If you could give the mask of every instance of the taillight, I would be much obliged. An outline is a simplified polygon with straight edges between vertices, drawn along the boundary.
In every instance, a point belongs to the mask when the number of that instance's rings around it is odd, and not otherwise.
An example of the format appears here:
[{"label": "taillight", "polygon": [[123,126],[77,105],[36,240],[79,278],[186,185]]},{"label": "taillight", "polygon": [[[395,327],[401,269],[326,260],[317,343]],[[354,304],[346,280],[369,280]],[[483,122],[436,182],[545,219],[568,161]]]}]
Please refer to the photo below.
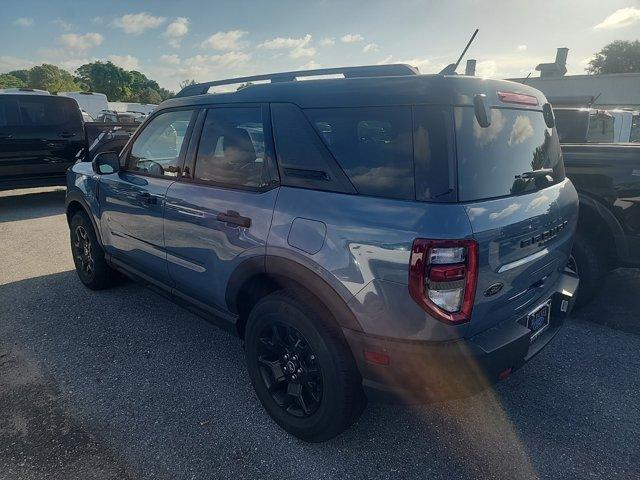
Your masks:
[{"label": "taillight", "polygon": [[450,324],[461,324],[470,321],[475,294],[478,270],[478,248],[476,240],[443,240],[415,239],[412,246],[409,274],[409,289],[411,297],[424,309],[437,319]]},{"label": "taillight", "polygon": [[538,100],[535,96],[512,92],[502,92],[498,91],[497,94],[499,99],[504,103],[520,104],[521,105],[538,106]]}]

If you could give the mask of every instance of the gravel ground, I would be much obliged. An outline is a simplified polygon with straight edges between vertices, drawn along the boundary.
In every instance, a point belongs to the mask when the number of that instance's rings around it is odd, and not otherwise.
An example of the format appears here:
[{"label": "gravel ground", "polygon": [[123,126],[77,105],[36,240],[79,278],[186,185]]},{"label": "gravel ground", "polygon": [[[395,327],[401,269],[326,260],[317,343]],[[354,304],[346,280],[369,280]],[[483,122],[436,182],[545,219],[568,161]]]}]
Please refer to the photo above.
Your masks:
[{"label": "gravel ground", "polygon": [[607,277],[602,294],[591,306],[577,313],[545,351],[494,389],[464,400],[414,407],[370,405],[352,430],[321,445],[306,444],[284,433],[268,418],[251,389],[239,341],[132,281],[106,292],[89,292],[76,278],[68,246],[68,233],[63,211],[64,191],[0,192],[0,479],[83,479],[340,478],[640,478],[640,271],[616,270]]}]

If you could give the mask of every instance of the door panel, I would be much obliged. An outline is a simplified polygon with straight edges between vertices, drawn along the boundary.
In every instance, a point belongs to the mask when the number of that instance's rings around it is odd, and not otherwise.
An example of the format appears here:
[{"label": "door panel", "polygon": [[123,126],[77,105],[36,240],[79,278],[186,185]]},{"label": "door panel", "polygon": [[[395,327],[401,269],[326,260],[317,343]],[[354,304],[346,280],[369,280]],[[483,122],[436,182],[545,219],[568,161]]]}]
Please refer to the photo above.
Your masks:
[{"label": "door panel", "polygon": [[267,107],[257,105],[209,108],[204,119],[194,164],[189,170],[195,173],[191,179],[183,179],[171,185],[167,193],[164,230],[169,273],[177,291],[211,307],[224,310],[226,285],[235,268],[245,259],[255,256],[265,256],[266,244],[278,190],[271,187],[273,149]]},{"label": "door panel", "polygon": [[128,171],[100,177],[99,202],[102,211],[101,222],[101,230],[105,245],[105,250],[134,268],[164,283],[169,283],[163,237],[163,215],[166,191],[175,179],[157,178],[133,174]]},{"label": "door panel", "polygon": [[166,261],[163,227],[166,191],[180,175],[190,132],[190,126],[195,116],[193,110],[178,110],[160,113],[147,124],[124,154],[127,158],[125,169],[114,174],[101,176],[99,194],[101,209],[101,229],[107,252],[142,273],[161,283],[170,284]]},{"label": "door panel", "polygon": [[[225,291],[230,276],[241,261],[256,255],[265,255],[266,242],[277,194],[276,189],[260,193],[220,188],[177,181],[168,189],[165,212],[165,240],[169,273],[177,290],[210,306],[224,308]],[[242,218],[236,223],[231,223],[223,216],[235,210]],[[243,220],[250,222],[250,227],[242,226]]]}]

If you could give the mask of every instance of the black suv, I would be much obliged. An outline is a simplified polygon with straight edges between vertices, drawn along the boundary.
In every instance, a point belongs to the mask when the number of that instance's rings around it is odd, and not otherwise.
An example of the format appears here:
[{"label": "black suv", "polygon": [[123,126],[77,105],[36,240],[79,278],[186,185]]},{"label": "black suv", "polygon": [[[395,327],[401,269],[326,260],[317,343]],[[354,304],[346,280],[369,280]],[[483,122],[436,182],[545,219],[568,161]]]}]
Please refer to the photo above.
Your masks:
[{"label": "black suv", "polygon": [[0,189],[6,189],[65,184],[65,171],[75,160],[77,152],[84,146],[85,137],[81,112],[74,99],[46,94],[23,92],[25,93],[0,93]]}]

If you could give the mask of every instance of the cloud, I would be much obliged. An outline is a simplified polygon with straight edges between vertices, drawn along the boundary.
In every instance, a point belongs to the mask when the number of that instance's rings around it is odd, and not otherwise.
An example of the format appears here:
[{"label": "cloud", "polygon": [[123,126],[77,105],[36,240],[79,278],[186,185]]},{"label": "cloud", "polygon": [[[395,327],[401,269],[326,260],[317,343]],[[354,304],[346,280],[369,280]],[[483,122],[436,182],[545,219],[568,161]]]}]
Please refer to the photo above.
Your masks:
[{"label": "cloud", "polygon": [[624,28],[640,22],[640,8],[629,7],[625,8],[619,9],[607,17],[600,23],[592,27],[596,30],[608,30]]},{"label": "cloud", "polygon": [[168,43],[173,47],[178,48],[182,39],[186,36],[189,30],[189,20],[185,17],[178,17],[168,25],[163,35],[168,39]]},{"label": "cloud", "polygon": [[13,23],[15,26],[24,27],[29,27],[33,26],[34,22],[33,18],[23,17],[21,17],[14,20]]},{"label": "cloud", "polygon": [[97,17],[93,17],[90,21],[95,24],[102,24],[104,21],[103,17],[99,16],[95,16]]},{"label": "cloud", "polygon": [[124,56],[116,55],[110,55],[106,58],[116,65],[126,70],[139,70],[139,59],[131,55],[122,55]]},{"label": "cloud", "polygon": [[418,58],[406,59],[394,60],[393,56],[390,55],[377,62],[377,65],[390,64],[390,63],[403,64],[407,64],[411,66],[419,69],[419,70],[428,66],[431,64],[431,60],[424,58]]},{"label": "cloud", "polygon": [[476,65],[476,75],[480,77],[495,78],[497,74],[498,70],[498,65],[496,61],[492,60],[485,60],[483,61],[478,61]]},{"label": "cloud", "polygon": [[379,50],[379,46],[375,43],[369,43],[363,47],[363,53],[375,52]]},{"label": "cloud", "polygon": [[326,37],[321,40],[320,43],[321,46],[331,46],[335,44],[335,38],[331,37]]},{"label": "cloud", "polygon": [[181,61],[177,54],[166,55],[166,54],[160,56],[160,61],[163,63],[173,65],[178,65],[182,62]]},{"label": "cloud", "polygon": [[297,38],[288,38],[278,37],[264,42],[258,45],[258,48],[272,50],[290,50],[289,55],[291,58],[296,59],[306,57],[310,57],[316,54],[316,49],[309,46],[312,39],[312,35],[308,34],[303,37]]},{"label": "cloud", "polygon": [[142,34],[145,30],[159,27],[161,25],[166,21],[166,17],[155,17],[145,12],[133,14],[126,14],[113,20],[113,25],[121,29],[126,33],[136,35]]},{"label": "cloud", "polygon": [[353,34],[349,33],[341,37],[341,41],[344,43],[351,43],[360,42],[364,40],[363,36],[359,34]]},{"label": "cloud", "polygon": [[518,52],[519,51],[526,51],[528,47],[527,45],[523,44],[519,45],[517,47]]},{"label": "cloud", "polygon": [[30,68],[36,64],[33,61],[11,56],[6,56],[0,55],[0,72],[6,72],[15,70],[24,69]]},{"label": "cloud", "polygon": [[73,26],[71,23],[67,22],[60,18],[57,18],[52,21],[52,23],[58,26],[61,30],[66,31],[70,31]]},{"label": "cloud", "polygon": [[96,46],[99,46],[103,41],[103,36],[98,33],[90,32],[83,35],[77,34],[63,34],[57,38],[57,43],[72,53],[82,53]]},{"label": "cloud", "polygon": [[318,63],[314,60],[310,60],[310,61],[298,67],[299,70],[311,70],[318,69],[322,67],[322,65]]},{"label": "cloud", "polygon": [[247,31],[237,30],[223,32],[221,31],[214,34],[201,43],[200,47],[204,49],[223,50],[243,50],[248,46],[248,42],[242,39],[249,33]]}]

